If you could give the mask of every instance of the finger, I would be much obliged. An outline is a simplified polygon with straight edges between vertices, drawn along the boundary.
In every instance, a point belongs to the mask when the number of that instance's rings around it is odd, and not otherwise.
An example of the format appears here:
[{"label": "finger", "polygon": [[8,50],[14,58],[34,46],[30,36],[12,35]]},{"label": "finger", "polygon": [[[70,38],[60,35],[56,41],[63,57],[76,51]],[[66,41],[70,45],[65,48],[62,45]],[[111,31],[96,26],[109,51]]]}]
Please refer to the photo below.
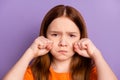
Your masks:
[{"label": "finger", "polygon": [[75,48],[74,51],[78,53],[80,55],[84,57],[90,57],[87,52],[86,50],[80,50],[79,48]]},{"label": "finger", "polygon": [[78,47],[78,43],[76,41],[73,45],[73,49],[77,49]]},{"label": "finger", "polygon": [[86,49],[81,48],[80,43],[76,42],[75,44],[74,42],[74,51],[78,53],[80,55],[84,57],[90,57],[87,52]]},{"label": "finger", "polygon": [[48,43],[49,44],[45,47],[49,50],[52,49],[53,43],[54,42],[52,42]]},{"label": "finger", "polygon": [[82,49],[86,49],[87,47],[87,43],[88,43],[86,39],[83,39],[79,41],[79,45],[81,48]]},{"label": "finger", "polygon": [[95,50],[96,50],[95,46],[91,44],[88,44],[87,47],[87,51],[90,56],[92,56],[93,55]]},{"label": "finger", "polygon": [[74,46],[74,51],[78,53],[81,53],[80,47],[79,47],[78,43],[75,43]]},{"label": "finger", "polygon": [[46,54],[50,51],[46,49],[42,49],[38,51],[38,55],[36,56],[41,56]]},{"label": "finger", "polygon": [[45,49],[46,46],[43,44],[39,44],[38,47],[38,49]]},{"label": "finger", "polygon": [[37,39],[38,47],[39,49],[43,49],[47,48],[48,45],[52,43],[52,41],[51,41],[46,38],[42,36]]},{"label": "finger", "polygon": [[80,40],[73,45],[78,45],[78,48],[82,50],[82,49],[86,49],[87,48],[86,43],[83,39],[81,40]]},{"label": "finger", "polygon": [[82,49],[82,46],[80,41],[76,43],[78,44],[77,45],[79,49]]}]

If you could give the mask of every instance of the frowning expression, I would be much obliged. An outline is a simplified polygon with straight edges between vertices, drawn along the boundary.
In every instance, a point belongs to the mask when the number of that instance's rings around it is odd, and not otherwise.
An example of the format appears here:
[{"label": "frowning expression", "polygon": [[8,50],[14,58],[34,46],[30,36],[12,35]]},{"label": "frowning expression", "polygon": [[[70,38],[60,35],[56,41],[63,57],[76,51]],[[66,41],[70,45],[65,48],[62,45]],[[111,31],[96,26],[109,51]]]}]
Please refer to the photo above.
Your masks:
[{"label": "frowning expression", "polygon": [[70,59],[74,54],[75,53],[73,49],[73,47],[74,43],[80,39],[80,33],[79,29],[75,23],[71,20],[69,18],[62,16],[64,17],[59,17],[53,20],[49,26],[47,30],[47,38],[53,41],[54,43],[52,48],[50,52],[51,52],[51,53],[54,57],[55,59],[62,60]]}]

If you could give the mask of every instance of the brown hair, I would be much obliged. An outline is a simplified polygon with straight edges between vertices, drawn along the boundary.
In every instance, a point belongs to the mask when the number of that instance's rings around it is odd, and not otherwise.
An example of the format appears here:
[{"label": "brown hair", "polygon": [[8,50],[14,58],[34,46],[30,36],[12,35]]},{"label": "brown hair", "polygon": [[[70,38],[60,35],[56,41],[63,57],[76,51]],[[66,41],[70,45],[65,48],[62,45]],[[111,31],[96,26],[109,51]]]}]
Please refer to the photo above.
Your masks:
[{"label": "brown hair", "polygon": [[[70,19],[76,24],[80,31],[81,37],[81,38],[85,38],[89,37],[87,35],[86,25],[82,16],[76,9],[70,6],[69,6],[60,5],[56,6],[49,11],[44,18],[42,22],[40,32],[40,36],[45,36],[46,38],[46,33],[49,25],[53,20],[59,17],[64,16]],[[90,71],[92,66],[92,60],[90,58],[86,58],[81,56],[76,53],[75,54],[72,59],[71,62],[70,67],[70,71],[72,80],[89,80]],[[50,66],[52,60],[51,55],[50,53],[47,54],[43,56],[40,56],[36,58],[33,60],[31,68],[34,76],[35,80],[48,80],[49,78],[49,74],[50,74],[49,70]]]}]

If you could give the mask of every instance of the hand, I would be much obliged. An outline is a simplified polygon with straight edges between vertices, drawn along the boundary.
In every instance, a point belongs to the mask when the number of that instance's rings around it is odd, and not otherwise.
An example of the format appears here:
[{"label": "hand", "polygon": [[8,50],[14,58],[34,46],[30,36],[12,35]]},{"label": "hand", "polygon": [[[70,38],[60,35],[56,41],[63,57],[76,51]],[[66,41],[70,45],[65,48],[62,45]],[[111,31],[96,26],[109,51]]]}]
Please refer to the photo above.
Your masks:
[{"label": "hand", "polygon": [[39,37],[35,39],[35,40],[29,48],[31,50],[34,57],[41,56],[46,54],[50,51],[52,47],[53,41],[50,40],[42,36]]},{"label": "hand", "polygon": [[99,51],[95,46],[90,39],[86,38],[84,38],[74,43],[74,51],[78,53],[80,55],[84,57],[93,58],[95,54],[100,53]]}]

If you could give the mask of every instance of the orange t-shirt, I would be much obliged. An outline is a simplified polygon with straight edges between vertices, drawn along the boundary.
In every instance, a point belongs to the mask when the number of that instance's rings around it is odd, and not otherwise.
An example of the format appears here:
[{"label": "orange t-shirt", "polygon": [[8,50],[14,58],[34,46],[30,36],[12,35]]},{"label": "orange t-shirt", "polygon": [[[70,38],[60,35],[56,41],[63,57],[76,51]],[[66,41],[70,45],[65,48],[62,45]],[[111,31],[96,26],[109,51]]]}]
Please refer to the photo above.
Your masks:
[{"label": "orange t-shirt", "polygon": [[[55,72],[51,67],[50,69],[50,73],[51,73],[49,77],[49,80],[71,80],[69,75],[69,71],[68,73],[59,73]],[[32,72],[29,66],[26,71],[24,76],[24,80],[34,80]],[[97,80],[97,75],[96,68],[94,67],[91,72],[90,76],[90,80]]]}]

